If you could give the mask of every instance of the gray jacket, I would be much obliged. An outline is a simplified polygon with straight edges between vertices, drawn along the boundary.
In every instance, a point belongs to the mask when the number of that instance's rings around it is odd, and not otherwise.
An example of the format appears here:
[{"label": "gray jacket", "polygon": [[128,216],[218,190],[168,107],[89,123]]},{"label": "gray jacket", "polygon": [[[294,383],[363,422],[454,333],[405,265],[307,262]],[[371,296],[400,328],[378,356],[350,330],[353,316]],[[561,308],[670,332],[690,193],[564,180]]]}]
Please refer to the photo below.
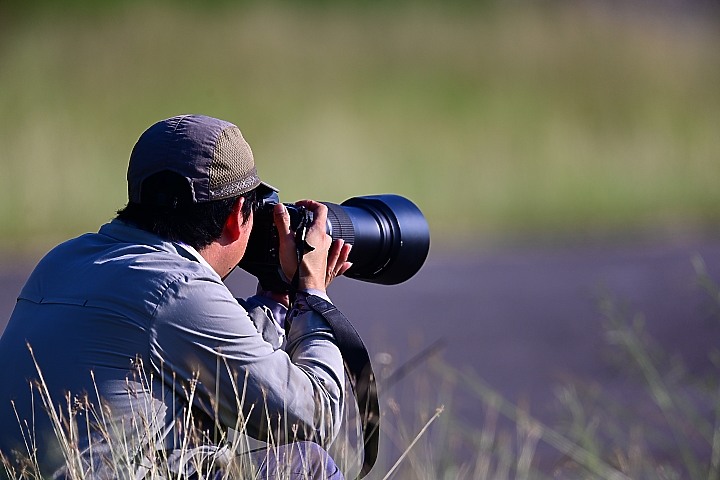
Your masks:
[{"label": "gray jacket", "polygon": [[[124,438],[132,452],[142,452],[149,444],[171,451],[187,440],[190,429],[196,445],[213,445],[231,428],[263,440],[270,435],[276,441],[308,438],[326,445],[338,432],[345,395],[343,361],[325,319],[310,310],[297,314],[286,339],[267,304],[255,297],[239,302],[203,258],[191,247],[167,241],[115,219],[93,234],[87,234],[59,245],[41,260],[24,287],[0,343],[0,450],[7,455],[13,448],[26,453],[28,434],[36,440],[42,470],[49,473],[65,464],[38,389],[28,386],[39,378],[38,368],[61,423],[71,417],[79,426],[76,433],[81,451],[103,452],[109,439]],[[85,427],[105,424],[105,430],[99,432]],[[188,418],[195,427],[183,425]],[[27,346],[32,348],[37,368]]]}]

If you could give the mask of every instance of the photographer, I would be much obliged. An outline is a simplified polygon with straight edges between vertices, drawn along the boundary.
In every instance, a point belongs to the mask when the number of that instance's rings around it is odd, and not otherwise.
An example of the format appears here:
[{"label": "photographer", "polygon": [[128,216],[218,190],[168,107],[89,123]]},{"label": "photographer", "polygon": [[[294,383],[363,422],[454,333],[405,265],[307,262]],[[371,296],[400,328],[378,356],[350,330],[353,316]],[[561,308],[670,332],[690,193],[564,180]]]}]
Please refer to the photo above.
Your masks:
[{"label": "photographer", "polygon": [[[0,438],[0,452],[12,459],[18,451],[32,458],[44,477],[74,478],[92,469],[92,478],[143,478],[162,462],[172,472],[204,478],[239,465],[260,479],[285,471],[283,478],[344,478],[324,448],[335,439],[340,425],[346,393],[343,361],[332,329],[323,317],[307,305],[308,294],[327,299],[326,287],[349,268],[350,245],[330,238],[325,231],[327,207],[311,200],[297,202],[315,216],[305,235],[306,251],[300,262],[286,207],[278,203],[273,212],[279,239],[279,256],[284,277],[297,279],[298,292],[292,306],[287,292],[259,292],[246,300],[235,299],[223,282],[245,254],[257,205],[273,188],[259,180],[251,150],[234,124],[205,116],[183,115],[158,122],[143,133],[132,151],[127,174],[129,202],[116,218],[96,232],[70,240],[53,249],[39,263],[20,294],[8,326],[0,340]],[[269,447],[243,454],[229,447],[231,429],[267,442]],[[57,426],[80,455],[72,459],[57,438]],[[56,420],[41,407],[45,387]],[[117,458],[120,447],[126,455],[125,464]]]}]

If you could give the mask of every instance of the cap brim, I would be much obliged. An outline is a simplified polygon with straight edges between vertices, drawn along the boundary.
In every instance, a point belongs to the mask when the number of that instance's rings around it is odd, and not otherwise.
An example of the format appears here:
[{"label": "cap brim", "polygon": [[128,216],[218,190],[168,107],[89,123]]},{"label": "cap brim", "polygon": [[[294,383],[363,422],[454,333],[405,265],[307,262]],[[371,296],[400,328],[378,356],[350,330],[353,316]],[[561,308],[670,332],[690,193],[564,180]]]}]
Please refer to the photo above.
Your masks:
[{"label": "cap brim", "polygon": [[261,181],[259,185],[255,188],[261,193],[264,194],[269,194],[275,192],[279,192],[279,189],[265,182]]}]

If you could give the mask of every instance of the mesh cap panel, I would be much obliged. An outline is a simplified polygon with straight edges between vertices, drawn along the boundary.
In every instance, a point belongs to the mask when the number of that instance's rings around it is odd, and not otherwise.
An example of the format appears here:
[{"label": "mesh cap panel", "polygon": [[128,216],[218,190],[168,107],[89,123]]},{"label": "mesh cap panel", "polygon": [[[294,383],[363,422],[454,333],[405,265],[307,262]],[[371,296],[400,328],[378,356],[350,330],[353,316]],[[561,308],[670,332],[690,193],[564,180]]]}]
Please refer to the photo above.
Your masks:
[{"label": "mesh cap panel", "polygon": [[252,152],[248,144],[237,127],[231,126],[221,131],[216,142],[212,161],[209,168],[209,186],[211,199],[219,199],[239,195],[256,187],[260,182],[254,163]]}]

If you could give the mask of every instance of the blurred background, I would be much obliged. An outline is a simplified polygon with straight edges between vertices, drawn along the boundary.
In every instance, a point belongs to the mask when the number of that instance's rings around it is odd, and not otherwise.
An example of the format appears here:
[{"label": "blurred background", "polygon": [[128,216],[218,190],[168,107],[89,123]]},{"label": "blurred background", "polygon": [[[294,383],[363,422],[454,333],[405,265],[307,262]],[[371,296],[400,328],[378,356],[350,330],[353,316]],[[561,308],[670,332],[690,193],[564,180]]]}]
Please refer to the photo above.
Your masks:
[{"label": "blurred background", "polygon": [[[0,1],[0,293],[1,331],[24,279],[38,258],[58,241],[98,228],[126,203],[125,171],[132,146],[142,131],[159,119],[183,113],[204,113],[237,123],[252,146],[262,178],[279,188],[282,201],[310,198],[338,202],[363,194],[398,193],[415,201],[431,223],[432,247],[427,266],[414,279],[398,287],[381,287],[348,280],[339,281],[333,296],[354,321],[384,374],[397,383],[381,392],[393,412],[409,413],[418,424],[404,430],[388,421],[379,479],[416,434],[438,405],[447,404],[446,421],[402,478],[473,478],[458,473],[478,448],[478,434],[489,424],[476,393],[448,393],[468,383],[426,368],[431,357],[442,356],[453,368],[485,379],[511,402],[526,402],[543,421],[557,420],[555,381],[601,387],[627,405],[641,405],[626,418],[640,418],[652,401],[637,389],[639,377],[620,378],[627,359],[608,365],[597,288],[628,301],[630,315],[642,310],[662,347],[684,355],[690,372],[716,371],[708,356],[720,337],[715,305],[696,289],[699,273],[720,274],[720,87],[720,14],[716,0],[597,1],[399,0],[154,1],[91,0],[41,1]],[[253,280],[233,275],[229,283],[238,290],[254,289]],[[698,396],[694,380],[682,380],[672,388]],[[675,459],[677,447],[666,441],[659,457]],[[714,407],[697,413],[706,424]],[[709,458],[709,444],[702,444],[700,459]],[[536,455],[549,471],[556,463]],[[413,372],[391,377],[411,365]]]},{"label": "blurred background", "polygon": [[523,239],[530,242],[714,231],[720,216],[720,134],[720,32],[715,2],[671,0],[654,2],[452,1],[272,1],[147,2],[115,0],[34,1],[4,0],[0,5],[0,247],[7,251],[40,252],[67,236],[95,229],[126,202],[124,176],[129,153],[140,132],[159,119],[182,113],[204,113],[237,123],[255,151],[261,175],[279,188],[285,202],[308,197],[337,202],[358,194],[395,192],[415,200],[430,220],[434,245],[452,246]]}]

